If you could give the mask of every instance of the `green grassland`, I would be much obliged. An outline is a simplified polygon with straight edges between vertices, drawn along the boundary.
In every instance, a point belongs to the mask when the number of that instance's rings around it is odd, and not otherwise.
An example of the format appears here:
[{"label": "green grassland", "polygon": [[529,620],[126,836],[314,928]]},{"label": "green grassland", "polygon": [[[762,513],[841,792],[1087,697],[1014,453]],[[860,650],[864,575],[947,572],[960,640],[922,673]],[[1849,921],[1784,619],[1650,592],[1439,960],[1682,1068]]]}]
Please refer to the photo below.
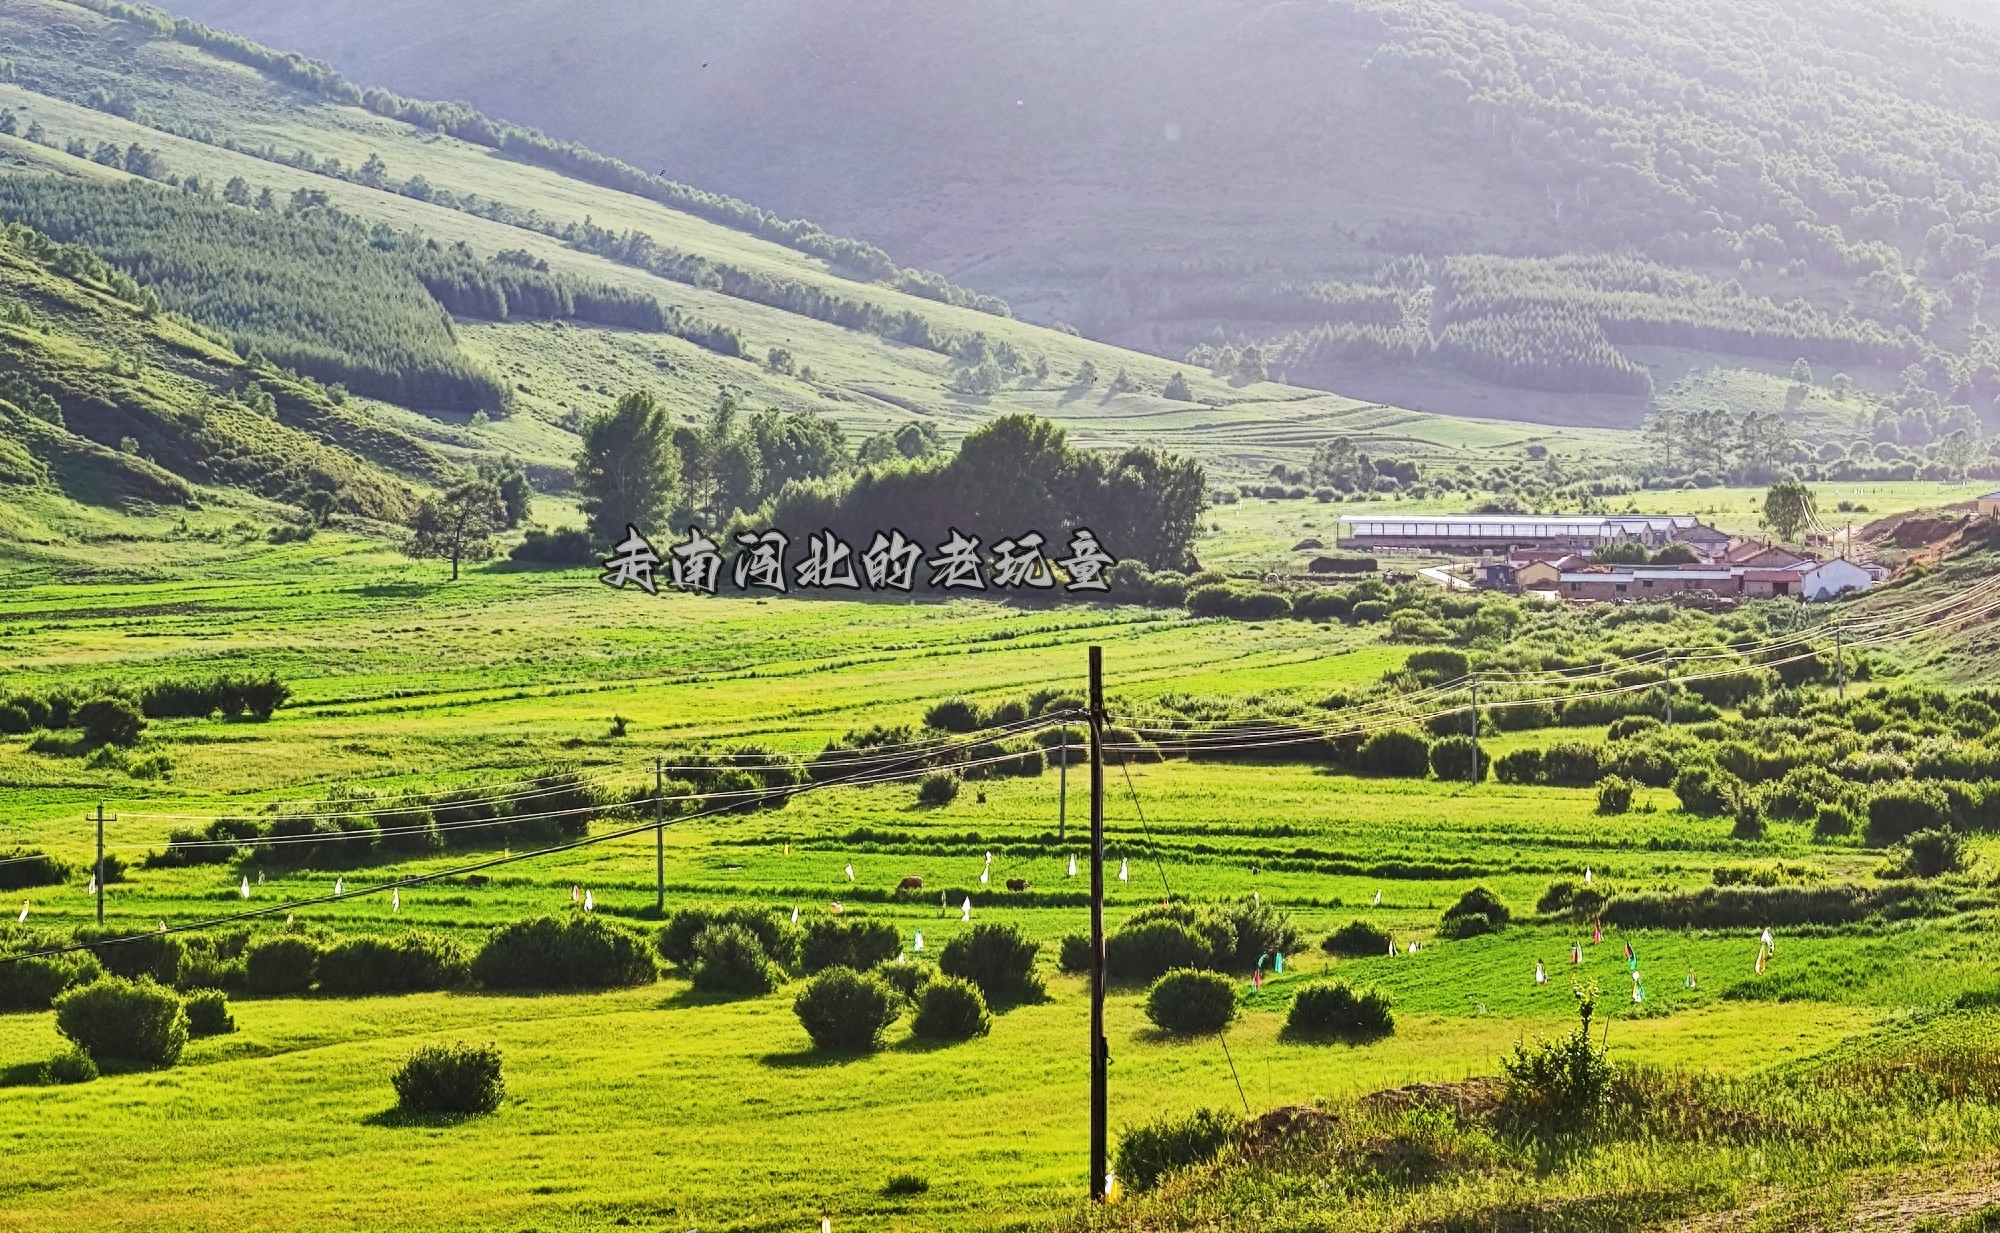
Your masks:
[{"label": "green grassland", "polygon": [[[1069,1211],[1081,1187],[1086,1001],[1081,982],[1051,970],[1055,941],[1086,926],[1082,885],[1065,874],[1086,817],[1085,774],[1073,767],[1063,836],[1056,769],[1034,777],[971,782],[948,807],[919,808],[909,785],[814,789],[778,810],[674,820],[662,833],[667,904],[744,902],[887,919],[932,954],[961,929],[958,902],[1042,939],[1052,1000],[999,1015],[990,1038],[946,1049],[915,1044],[899,1026],[882,1054],[834,1063],[812,1054],[784,995],[719,1003],[679,981],[603,995],[420,994],[397,998],[238,999],[239,1033],[196,1043],[176,1070],[113,1076],[81,1088],[0,1087],[0,1135],[11,1136],[0,1228],[165,1228],[222,1220],[260,1228],[791,1228],[831,1212],[840,1228],[1020,1227]],[[156,720],[133,756],[166,754],[172,770],[150,781],[0,737],[1,836],[83,862],[91,849],[88,809],[105,800],[111,850],[135,865],[189,815],[250,814],[342,784],[418,789],[513,780],[562,759],[621,789],[649,786],[652,760],[700,743],[752,740],[801,754],[858,725],[918,722],[929,703],[958,692],[988,703],[1041,687],[1080,688],[1086,645],[1104,646],[1114,711],[1138,715],[1168,692],[1301,701],[1366,686],[1409,654],[1364,626],[1220,622],[1134,607],[1024,611],[982,601],[887,603],[649,597],[603,589],[589,572],[475,567],[456,585],[361,538],[332,532],[290,546],[189,535],[79,573],[25,570],[0,591],[0,644],[10,689],[227,671],[276,671],[296,694],[270,721]],[[1906,922],[1781,932],[1779,954],[1759,976],[1755,929],[1612,931],[1596,946],[1584,926],[1534,923],[1464,942],[1437,938],[1438,914],[1468,887],[1486,884],[1524,913],[1552,879],[1589,870],[1609,888],[1698,889],[1719,865],[1786,863],[1832,878],[1868,878],[1882,857],[1779,822],[1758,842],[1731,840],[1728,820],[1683,816],[1668,792],[1642,789],[1635,813],[1603,818],[1590,790],[1358,778],[1309,766],[1174,761],[1110,769],[1107,801],[1112,925],[1168,890],[1204,902],[1257,896],[1294,914],[1310,947],[1244,1007],[1228,1045],[1170,1042],[1145,1026],[1138,987],[1111,997],[1114,1127],[1168,1111],[1345,1100],[1380,1088],[1490,1074],[1515,1040],[1561,1027],[1573,976],[1603,985],[1614,1059],[1756,1075],[1995,988],[1982,945],[1990,907]],[[569,908],[573,886],[590,888],[600,912],[644,927],[653,907],[653,833],[647,830],[569,853],[496,867],[482,886],[456,876],[295,913],[345,932],[430,927],[475,941],[495,923]],[[245,865],[135,870],[106,897],[109,923],[145,930],[326,894],[339,871]],[[416,1042],[497,1040],[506,1055],[510,1098],[499,1114],[460,1125],[407,1124],[392,1113],[387,1071]],[[1382,985],[1395,999],[1398,1033],[1368,1046],[1308,1046],[1279,1036],[1291,991],[1327,973]],[[1331,961],[1310,943],[1356,915],[1376,921],[1418,954]],[[48,1014],[0,1017],[0,1077],[25,1074],[57,1045]],[[39,926],[86,924],[91,900],[76,883],[22,892]],[[474,851],[342,873],[350,888],[439,873],[499,854]],[[1627,941],[1639,955],[1648,1001],[1624,1005]],[[880,1187],[899,1171],[927,1178],[926,1195],[886,1197]],[[1495,754],[1551,733],[1496,737]]]}]

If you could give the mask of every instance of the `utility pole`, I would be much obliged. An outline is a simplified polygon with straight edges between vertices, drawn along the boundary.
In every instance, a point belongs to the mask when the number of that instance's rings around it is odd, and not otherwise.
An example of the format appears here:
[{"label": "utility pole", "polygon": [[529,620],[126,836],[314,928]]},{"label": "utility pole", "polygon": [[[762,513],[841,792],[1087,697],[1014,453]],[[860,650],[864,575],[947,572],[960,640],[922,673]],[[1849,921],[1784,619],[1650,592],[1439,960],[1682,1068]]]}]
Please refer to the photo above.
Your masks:
[{"label": "utility pole", "polygon": [[1471,682],[1471,782],[1475,785],[1481,782],[1479,759],[1479,749],[1477,742],[1480,729],[1480,715],[1478,701],[1478,684],[1476,678]]},{"label": "utility pole", "polygon": [[1091,804],[1091,1096],[1090,1155],[1090,1192],[1094,1201],[1103,1202],[1107,1197],[1108,1153],[1108,1044],[1104,1035],[1104,1008],[1106,979],[1103,916],[1104,878],[1104,818],[1103,731],[1105,720],[1103,701],[1101,647],[1089,647],[1089,717]]},{"label": "utility pole", "polygon": [[656,778],[655,801],[656,865],[656,914],[664,916],[663,808],[663,769],[661,759],[656,756],[655,762]]},{"label": "utility pole", "polygon": [[1060,844],[1064,840],[1066,831],[1066,778],[1068,755],[1068,724],[1066,719],[1059,730],[1060,739],[1058,840]]},{"label": "utility pole", "polygon": [[95,911],[96,923],[101,927],[104,922],[105,874],[104,847],[104,830],[105,818],[103,801],[99,801],[96,813],[96,858],[94,867],[96,896]]},{"label": "utility pole", "polygon": [[1836,624],[1836,656],[1837,694],[1838,700],[1844,703],[1845,672],[1844,667],[1844,627]]},{"label": "utility pole", "polygon": [[1672,662],[1670,656],[1665,662],[1666,727],[1671,729],[1673,725],[1673,693]]}]

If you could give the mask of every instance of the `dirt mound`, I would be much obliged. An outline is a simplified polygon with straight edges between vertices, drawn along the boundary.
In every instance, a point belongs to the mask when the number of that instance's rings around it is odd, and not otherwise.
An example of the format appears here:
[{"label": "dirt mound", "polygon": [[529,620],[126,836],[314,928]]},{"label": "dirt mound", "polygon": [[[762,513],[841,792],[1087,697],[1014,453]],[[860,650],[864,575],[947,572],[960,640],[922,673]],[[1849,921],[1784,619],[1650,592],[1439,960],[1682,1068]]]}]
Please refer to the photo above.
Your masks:
[{"label": "dirt mound", "polygon": [[1372,1113],[1397,1114],[1420,1108],[1442,1108],[1450,1111],[1461,1121],[1489,1120],[1499,1103],[1504,1081],[1496,1076],[1483,1076],[1455,1082],[1421,1083],[1372,1093],[1361,1101],[1362,1107]]},{"label": "dirt mound", "polygon": [[1961,529],[1977,508],[1974,502],[1963,502],[1941,508],[1910,511],[1885,517],[1865,525],[1857,533],[1860,539],[1908,550],[1922,548],[1947,538]]}]

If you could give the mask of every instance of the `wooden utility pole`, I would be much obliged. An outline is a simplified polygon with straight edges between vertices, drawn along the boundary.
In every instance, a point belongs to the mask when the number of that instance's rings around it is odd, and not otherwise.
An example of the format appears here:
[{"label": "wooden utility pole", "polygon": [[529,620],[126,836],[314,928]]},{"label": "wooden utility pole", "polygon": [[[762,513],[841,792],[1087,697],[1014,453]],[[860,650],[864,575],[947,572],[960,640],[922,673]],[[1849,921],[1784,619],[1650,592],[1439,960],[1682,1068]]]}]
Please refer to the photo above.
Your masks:
[{"label": "wooden utility pole", "polygon": [[655,802],[656,862],[656,914],[664,916],[663,808],[663,770],[661,758],[655,757],[656,779]]},{"label": "wooden utility pole", "polygon": [[1060,736],[1058,839],[1061,843],[1065,839],[1066,825],[1066,778],[1068,755],[1068,725],[1066,719],[1059,730]]},{"label": "wooden utility pole", "polygon": [[104,922],[105,880],[104,840],[105,815],[103,801],[99,802],[96,813],[96,858],[94,867],[95,897],[95,911],[96,923],[101,927]]},{"label": "wooden utility pole", "polygon": [[1471,684],[1471,781],[1475,786],[1481,782],[1479,759],[1479,748],[1477,744],[1480,728],[1480,715],[1478,701],[1478,684],[1475,678]]},{"label": "wooden utility pole", "polygon": [[1089,717],[1091,804],[1091,1067],[1090,1194],[1099,1203],[1107,1199],[1108,1161],[1108,1045],[1104,1033],[1104,1008],[1106,983],[1103,911],[1104,883],[1104,808],[1103,731],[1105,720],[1103,700],[1101,647],[1093,646],[1089,648]]},{"label": "wooden utility pole", "polygon": [[1836,624],[1836,663],[1838,700],[1844,703],[1845,670],[1844,665],[1844,627]]},{"label": "wooden utility pole", "polygon": [[1672,661],[1669,657],[1665,662],[1665,719],[1667,728],[1671,729],[1673,725],[1673,694]]}]

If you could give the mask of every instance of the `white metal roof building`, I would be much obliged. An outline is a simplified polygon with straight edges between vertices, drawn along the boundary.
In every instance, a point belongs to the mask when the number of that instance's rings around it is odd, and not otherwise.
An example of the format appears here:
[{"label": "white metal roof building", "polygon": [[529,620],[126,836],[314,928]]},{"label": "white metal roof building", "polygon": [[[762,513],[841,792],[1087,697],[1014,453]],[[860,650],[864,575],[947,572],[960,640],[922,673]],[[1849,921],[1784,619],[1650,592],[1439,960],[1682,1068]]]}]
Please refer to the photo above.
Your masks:
[{"label": "white metal roof building", "polygon": [[1667,543],[1678,533],[1701,525],[1692,515],[1404,515],[1383,513],[1341,516],[1337,539],[1340,548],[1412,549],[1481,552],[1513,548],[1582,551],[1631,540],[1651,547]]}]

